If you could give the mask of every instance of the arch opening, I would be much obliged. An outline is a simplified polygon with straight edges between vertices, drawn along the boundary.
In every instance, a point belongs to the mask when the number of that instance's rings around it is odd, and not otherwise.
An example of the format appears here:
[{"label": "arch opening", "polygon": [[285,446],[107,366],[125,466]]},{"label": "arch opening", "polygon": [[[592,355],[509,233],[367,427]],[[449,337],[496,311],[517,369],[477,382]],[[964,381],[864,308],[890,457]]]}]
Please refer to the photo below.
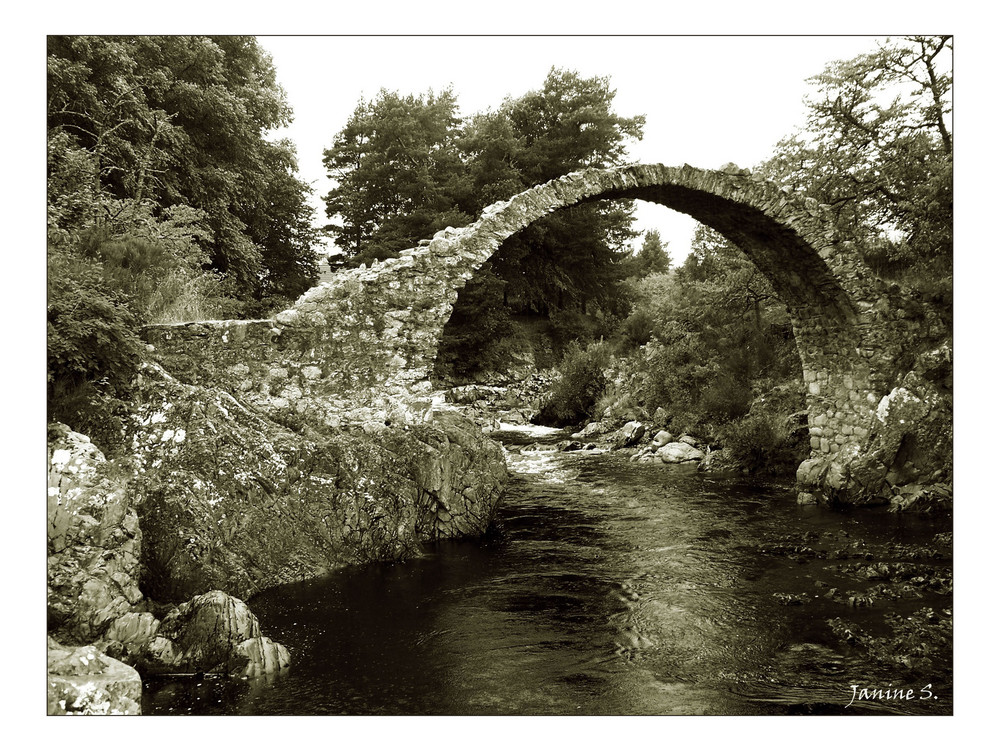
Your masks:
[{"label": "arch opening", "polygon": [[[635,165],[607,170],[586,170],[536,187],[486,209],[479,220],[466,228],[441,231],[428,245],[407,253],[415,259],[424,250],[449,270],[444,281],[447,302],[434,324],[434,346],[421,366],[428,375],[434,366],[440,343],[459,290],[496,251],[507,238],[554,211],[583,203],[624,198],[654,202],[688,215],[715,230],[739,247],[764,275],[788,310],[806,385],[812,449],[826,455],[857,447],[869,433],[876,399],[873,395],[878,360],[866,339],[874,328],[873,308],[881,286],[868,272],[855,248],[837,238],[825,206],[793,196],[746,173],[699,170],[691,167],[670,168],[659,165]],[[883,360],[892,353],[882,352]]]},{"label": "arch opening", "polygon": [[397,414],[394,423],[425,414],[436,396],[431,378],[446,325],[461,289],[509,236],[557,209],[597,200],[629,198],[656,202],[693,217],[737,244],[772,283],[776,294],[787,306],[803,370],[812,449],[815,457],[860,455],[874,424],[875,408],[894,381],[908,323],[897,315],[883,285],[871,275],[854,246],[838,239],[826,207],[789,194],[744,172],[708,171],[685,166],[635,165],[610,169],[592,169],[568,175],[488,207],[477,221],[463,228],[448,228],[396,257],[372,266],[340,271],[333,280],[308,291],[291,308],[268,320],[248,322],[205,322],[183,327],[155,327],[146,336],[176,371],[194,370],[205,379],[189,351],[192,340],[211,341],[239,369],[244,400],[267,411],[310,410],[329,425],[376,423]]}]

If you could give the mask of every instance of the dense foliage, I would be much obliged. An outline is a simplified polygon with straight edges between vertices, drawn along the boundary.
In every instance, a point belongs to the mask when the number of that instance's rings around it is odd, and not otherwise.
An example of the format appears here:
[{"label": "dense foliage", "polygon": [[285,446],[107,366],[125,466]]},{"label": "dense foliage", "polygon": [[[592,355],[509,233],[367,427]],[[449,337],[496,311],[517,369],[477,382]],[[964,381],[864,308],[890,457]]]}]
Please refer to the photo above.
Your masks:
[{"label": "dense foliage", "polygon": [[[668,415],[666,426],[678,433],[691,432],[726,444],[734,461],[749,469],[770,469],[776,456],[793,463],[797,424],[786,417],[804,408],[800,363],[785,310],[765,279],[740,249],[706,226],[698,226],[690,253],[678,269],[637,275],[629,285],[632,310],[609,342],[587,348],[587,359],[601,370],[598,374],[581,371],[578,347],[559,365],[559,377],[546,406],[546,419],[564,421],[568,418],[650,418],[661,407]],[[612,363],[598,355],[613,343],[618,357]],[[588,405],[582,413],[576,406]],[[596,384],[604,391],[594,393]]]},{"label": "dense foliage", "polygon": [[566,348],[558,368],[559,375],[539,413],[535,419],[541,423],[559,426],[571,425],[587,417],[593,411],[596,404],[609,386],[607,371],[611,362],[611,346],[602,341],[590,343],[586,348],[575,339]]},{"label": "dense foliage", "polygon": [[952,78],[950,36],[893,39],[872,53],[829,64],[823,73],[810,79],[815,89],[807,101],[809,114],[805,128],[778,144],[775,156],[761,167],[768,178],[831,206],[840,232],[856,241],[874,271],[938,299],[942,311],[950,310],[952,270],[952,177],[953,149],[950,123]]},{"label": "dense foliage", "polygon": [[[633,278],[626,287],[631,311],[612,336],[619,357],[598,374],[581,371],[579,347],[560,364],[558,380],[546,408],[548,419],[578,414],[575,405],[589,403],[588,418],[650,417],[662,408],[672,431],[696,433],[724,444],[730,461],[753,473],[793,467],[808,450],[802,416],[804,401],[801,368],[786,311],[762,275],[739,249],[704,225],[696,231],[690,253],[677,270],[668,272],[653,250],[658,238],[647,235],[642,252],[632,260]],[[950,40],[946,37],[910,37],[895,40],[852,60],[833,62],[814,79],[806,127],[778,144],[774,156],[754,170],[801,194],[831,205],[840,233],[855,242],[876,274],[910,289],[947,316],[951,309],[952,209],[952,142],[950,124]],[[594,399],[594,384],[603,384],[604,392]]]},{"label": "dense foliage", "polygon": [[324,152],[324,164],[338,186],[326,196],[327,214],[339,219],[331,225],[332,235],[342,250],[354,259],[354,264],[383,260],[448,226],[467,224],[473,217],[458,207],[468,199],[463,166],[457,145],[460,134],[457,100],[450,90],[437,95],[431,92],[424,96],[403,96],[383,89],[373,101],[359,103],[347,124],[335,137],[333,145]]},{"label": "dense foliage", "polygon": [[47,73],[48,223],[48,416],[92,434],[109,449],[121,435],[120,420],[139,358],[137,327],[145,323],[225,316],[257,315],[300,294],[318,279],[307,186],[295,177],[296,159],[290,143],[267,141],[267,132],[288,122],[291,116],[269,58],[252,37],[160,36],[53,36],[48,39]]},{"label": "dense foliage", "polygon": [[[643,117],[621,118],[612,111],[614,93],[607,78],[583,78],[574,72],[552,69],[539,90],[505,100],[498,109],[460,120],[452,91],[415,97],[383,91],[371,102],[361,102],[325,154],[325,165],[338,185],[325,197],[333,233],[354,265],[385,259],[450,225],[467,224],[488,205],[579,168],[621,164],[628,139],[641,137]],[[550,323],[550,334],[561,344],[599,329],[595,319],[621,310],[619,284],[626,274],[627,243],[632,237],[630,204],[619,202],[574,207],[539,221],[509,239],[461,292],[440,353],[441,374],[470,374],[504,361],[509,354],[502,342],[511,333],[513,316],[542,317]]]}]

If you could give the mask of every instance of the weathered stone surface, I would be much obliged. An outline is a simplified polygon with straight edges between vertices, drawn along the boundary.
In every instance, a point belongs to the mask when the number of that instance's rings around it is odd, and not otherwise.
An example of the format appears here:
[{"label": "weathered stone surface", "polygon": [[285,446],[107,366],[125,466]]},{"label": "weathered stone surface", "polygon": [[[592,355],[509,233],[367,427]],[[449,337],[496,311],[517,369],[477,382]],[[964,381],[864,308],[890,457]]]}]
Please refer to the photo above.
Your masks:
[{"label": "weathered stone surface", "polygon": [[827,465],[827,461],[820,457],[813,457],[802,462],[797,469],[796,480],[800,485],[813,487],[819,485],[821,481]]},{"label": "weathered stone surface", "polygon": [[646,434],[646,426],[642,423],[638,421],[628,421],[617,433],[614,440],[615,447],[629,447],[637,445]]},{"label": "weathered stone surface", "polygon": [[135,669],[103,654],[95,646],[65,647],[50,637],[48,641],[47,672],[47,715],[136,715],[141,713],[140,708],[142,681]]},{"label": "weathered stone surface", "polygon": [[571,437],[576,440],[580,440],[593,437],[608,432],[612,427],[603,422],[590,422],[581,430],[571,435]]},{"label": "weathered stone surface", "polygon": [[[156,367],[146,369],[141,387],[144,405],[134,451],[142,471],[134,483],[144,534],[143,560],[146,568],[142,591],[155,599],[176,603],[215,588],[245,599],[266,587],[307,578],[356,562],[399,559],[414,552],[419,541],[431,537],[478,534],[484,531],[508,477],[501,450],[461,415],[435,414],[428,404],[429,423],[398,424],[370,434],[360,429],[293,432],[242,405],[222,390],[183,384]],[[446,506],[451,517],[445,519],[437,512]]]},{"label": "weathered stone surface", "polygon": [[656,452],[656,456],[664,463],[700,462],[705,456],[704,452],[688,444],[679,442],[672,442],[660,447]]},{"label": "weathered stone surface", "polygon": [[148,665],[146,669],[197,671],[255,677],[288,667],[290,660],[287,649],[262,636],[258,621],[243,601],[216,590],[196,597],[168,613],[161,623],[158,635],[173,642],[170,663],[159,666]]},{"label": "weathered stone surface", "polygon": [[148,614],[131,614],[116,620],[100,644],[106,652],[148,674],[184,672],[199,672],[231,675],[241,677],[256,677],[276,672],[289,666],[290,658],[287,649],[262,635],[258,621],[243,601],[216,590],[197,596],[167,613],[161,623]]},{"label": "weathered stone surface", "polygon": [[903,379],[900,385],[881,400],[876,410],[876,420],[873,428],[875,447],[872,453],[888,467],[887,481],[893,485],[900,486],[913,483],[929,484],[951,470],[953,435],[950,394],[944,393],[916,372],[911,371]]},{"label": "weathered stone surface", "polygon": [[49,427],[49,460],[47,522],[48,540],[48,626],[51,633],[65,643],[84,644],[98,637],[114,619],[130,611],[143,597],[138,587],[140,530],[127,487],[128,478],[121,468],[110,464],[86,437],[71,431],[63,425],[54,424]]},{"label": "weathered stone surface", "polygon": [[946,514],[952,510],[953,500],[953,490],[950,484],[941,483],[930,485],[912,484],[894,489],[894,495],[890,500],[890,511],[913,513],[928,515]]},{"label": "weathered stone surface", "polygon": [[662,430],[657,432],[653,438],[652,443],[655,447],[660,447],[666,444],[674,441],[674,436],[668,431]]},{"label": "weathered stone surface", "polygon": [[258,637],[248,639],[236,646],[227,664],[230,674],[251,678],[255,678],[275,674],[288,667],[290,663],[290,659],[287,649],[266,637]]},{"label": "weathered stone surface", "polygon": [[430,424],[410,427],[405,433],[389,433],[382,438],[382,444],[392,453],[404,459],[408,467],[408,474],[416,483],[416,534],[420,540],[481,535],[486,531],[508,481],[508,475],[503,452],[499,444],[485,438],[476,425],[456,412],[436,411]]},{"label": "weathered stone surface", "polygon": [[160,623],[150,612],[133,612],[119,617],[112,623],[104,635],[103,640],[109,642],[119,642],[124,644],[141,645],[150,642],[156,635],[159,629]]}]

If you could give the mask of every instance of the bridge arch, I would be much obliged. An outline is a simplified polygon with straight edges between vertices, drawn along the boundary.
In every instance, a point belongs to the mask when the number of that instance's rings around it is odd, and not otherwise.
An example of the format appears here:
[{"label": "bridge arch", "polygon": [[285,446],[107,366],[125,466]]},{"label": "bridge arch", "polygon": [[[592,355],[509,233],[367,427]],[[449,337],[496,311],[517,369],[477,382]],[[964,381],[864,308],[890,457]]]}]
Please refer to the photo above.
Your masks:
[{"label": "bridge arch", "polygon": [[[447,301],[447,307],[430,322],[435,344],[439,342],[459,289],[509,236],[555,210],[588,201],[627,198],[651,201],[687,214],[713,228],[740,247],[769,280],[788,308],[803,366],[814,451],[828,455],[855,448],[867,438],[873,412],[887,384],[895,350],[879,319],[878,306],[885,289],[867,270],[854,246],[838,238],[827,208],[810,199],[799,199],[743,170],[716,171],[658,165],[637,165],[574,173],[529,190],[485,210],[480,220],[465,228],[444,230],[423,246],[403,253],[402,265],[412,258],[415,265],[440,269],[426,277],[426,283]],[[428,373],[438,350],[412,353],[409,365]]]},{"label": "bridge arch", "polygon": [[461,288],[511,235],[553,211],[588,201],[627,198],[656,202],[689,215],[718,231],[741,248],[764,274],[788,308],[803,367],[814,465],[848,464],[862,453],[874,427],[875,410],[897,374],[896,361],[905,345],[882,283],[870,274],[856,249],[838,236],[826,206],[795,196],[739,168],[714,170],[656,165],[633,165],[615,168],[582,170],[532,188],[487,208],[476,222],[462,228],[447,228],[396,257],[370,267],[339,271],[334,280],[307,291],[290,309],[263,321],[204,322],[146,332],[170,372],[185,371],[196,381],[212,380],[211,371],[184,354],[183,339],[210,340],[232,355],[231,378],[240,378],[240,398],[265,411],[307,410],[332,425],[415,418],[422,403],[431,404],[434,390],[430,380],[443,332]]}]

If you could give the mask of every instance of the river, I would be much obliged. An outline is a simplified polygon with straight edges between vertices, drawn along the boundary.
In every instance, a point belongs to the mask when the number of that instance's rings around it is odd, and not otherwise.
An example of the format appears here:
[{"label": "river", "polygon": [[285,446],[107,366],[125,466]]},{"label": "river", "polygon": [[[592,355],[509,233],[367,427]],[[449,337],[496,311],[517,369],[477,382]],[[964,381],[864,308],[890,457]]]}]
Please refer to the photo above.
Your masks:
[{"label": "river", "polygon": [[[874,660],[853,634],[889,639],[888,615],[910,618],[922,607],[950,614],[950,588],[913,586],[951,569],[940,542],[951,523],[863,509],[848,512],[798,506],[791,486],[750,484],[742,478],[705,474],[691,467],[629,463],[627,455],[611,452],[557,452],[523,429],[502,432],[514,475],[492,534],[481,540],[429,544],[421,557],[400,564],[370,565],[267,591],[249,602],[267,636],[289,647],[294,665],[285,674],[267,680],[243,681],[212,677],[147,679],[143,714],[592,715],[951,714],[951,655],[932,653],[912,665]],[[906,581],[886,584],[872,566],[903,568]],[[830,627],[838,617],[849,635]]]}]

